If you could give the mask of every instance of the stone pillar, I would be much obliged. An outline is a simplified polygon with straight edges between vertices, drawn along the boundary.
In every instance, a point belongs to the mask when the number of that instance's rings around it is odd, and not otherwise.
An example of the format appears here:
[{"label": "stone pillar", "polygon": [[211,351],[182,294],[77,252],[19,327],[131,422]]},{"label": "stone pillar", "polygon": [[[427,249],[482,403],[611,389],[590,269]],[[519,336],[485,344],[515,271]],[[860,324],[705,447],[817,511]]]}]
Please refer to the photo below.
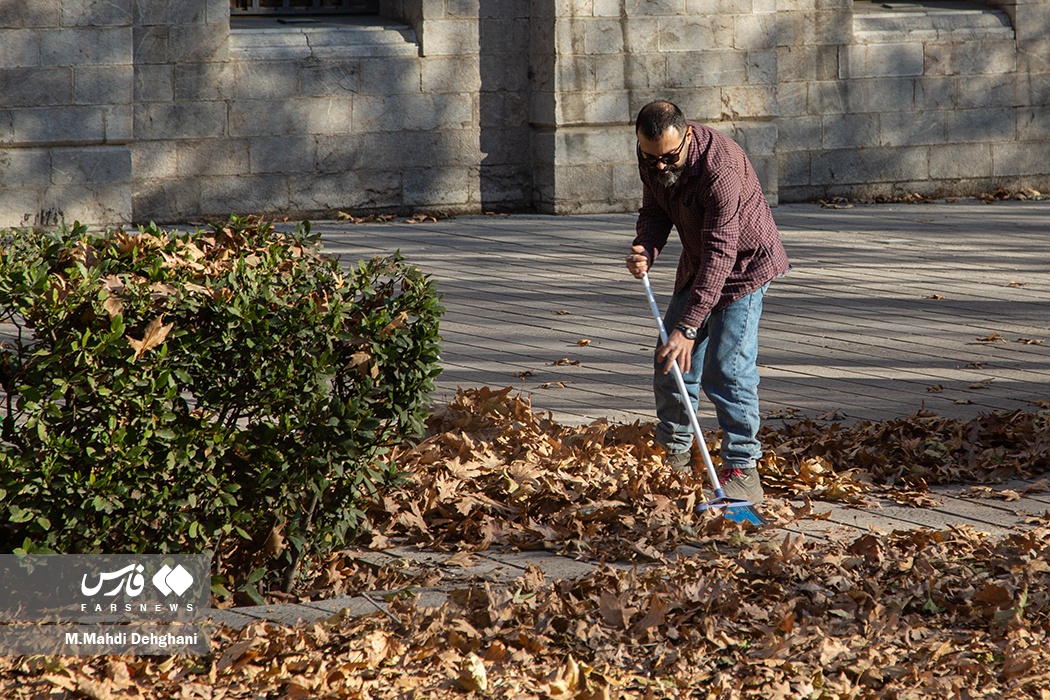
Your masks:
[{"label": "stone pillar", "polygon": [[638,207],[641,191],[635,156],[634,118],[641,107],[654,99],[668,99],[679,105],[689,119],[705,123],[739,140],[752,160],[768,194],[774,200],[777,188],[776,147],[776,19],[773,2],[762,0],[533,0],[531,55],[531,117],[536,178],[535,201],[539,210],[558,214],[629,210]]}]

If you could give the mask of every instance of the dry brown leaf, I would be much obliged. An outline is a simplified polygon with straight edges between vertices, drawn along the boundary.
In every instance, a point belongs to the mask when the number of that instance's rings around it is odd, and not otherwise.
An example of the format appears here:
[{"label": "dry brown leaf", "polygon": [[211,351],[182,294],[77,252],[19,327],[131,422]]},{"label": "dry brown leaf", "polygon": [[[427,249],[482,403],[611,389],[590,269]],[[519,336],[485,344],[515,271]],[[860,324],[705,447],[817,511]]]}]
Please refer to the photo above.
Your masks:
[{"label": "dry brown leaf", "polygon": [[128,342],[135,351],[133,358],[136,361],[147,352],[157,347],[163,343],[172,329],[174,324],[162,325],[163,314],[153,319],[147,326],[144,332],[142,340],[137,340],[128,335]]}]

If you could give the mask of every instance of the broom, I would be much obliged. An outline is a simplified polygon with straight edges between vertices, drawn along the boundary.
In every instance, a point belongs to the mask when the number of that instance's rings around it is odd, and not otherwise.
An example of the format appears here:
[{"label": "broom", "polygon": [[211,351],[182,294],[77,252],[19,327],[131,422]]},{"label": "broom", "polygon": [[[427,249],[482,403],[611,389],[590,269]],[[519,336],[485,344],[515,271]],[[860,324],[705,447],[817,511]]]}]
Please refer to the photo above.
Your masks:
[{"label": "broom", "polygon": [[[766,521],[757,511],[750,501],[727,497],[722,489],[708,450],[680,370],[677,362],[672,362],[672,373],[675,379],[693,430],[695,439],[699,445],[714,494],[713,498],[701,504],[698,508],[698,512],[711,511],[721,511],[726,518],[734,522],[741,523],[747,522],[761,527]],[[651,309],[658,326],[661,342],[666,345],[668,337],[647,273],[643,273],[642,279]]]}]

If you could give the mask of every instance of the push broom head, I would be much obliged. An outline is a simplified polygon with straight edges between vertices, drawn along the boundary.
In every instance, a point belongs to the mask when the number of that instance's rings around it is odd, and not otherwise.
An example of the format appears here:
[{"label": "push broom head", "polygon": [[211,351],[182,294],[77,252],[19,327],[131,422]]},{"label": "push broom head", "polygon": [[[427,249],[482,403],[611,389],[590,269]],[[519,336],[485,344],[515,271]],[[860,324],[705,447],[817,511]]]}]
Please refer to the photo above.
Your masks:
[{"label": "push broom head", "polygon": [[760,515],[755,507],[748,500],[729,498],[717,492],[714,498],[701,504],[696,510],[700,513],[710,511],[722,514],[726,519],[740,524],[747,523],[760,527],[766,524],[766,520]]}]

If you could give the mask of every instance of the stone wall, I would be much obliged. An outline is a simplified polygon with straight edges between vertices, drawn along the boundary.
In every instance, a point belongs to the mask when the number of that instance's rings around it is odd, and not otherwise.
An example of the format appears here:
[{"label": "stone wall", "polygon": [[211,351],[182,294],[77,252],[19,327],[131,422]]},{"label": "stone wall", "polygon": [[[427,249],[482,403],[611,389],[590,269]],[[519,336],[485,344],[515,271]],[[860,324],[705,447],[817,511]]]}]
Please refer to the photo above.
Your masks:
[{"label": "stone wall", "polygon": [[0,1],[0,217],[0,225],[53,225],[67,218],[93,222],[125,219],[131,210],[132,163],[129,145],[133,138],[132,91],[133,87],[132,0],[112,0],[108,2],[62,2],[58,0],[35,0],[31,2]]},{"label": "stone wall", "polygon": [[175,222],[245,213],[313,218],[347,212],[438,210],[457,212],[531,209],[556,214],[634,210],[640,198],[631,122],[642,105],[657,97],[675,100],[689,116],[736,137],[749,153],[770,200],[793,201],[840,195],[965,194],[1000,186],[1050,189],[1050,1],[994,0],[982,9],[935,12],[838,0],[381,0],[382,16],[336,28],[230,22],[228,0],[37,0],[0,2],[0,225],[47,224],[75,218],[94,223]]},{"label": "stone wall", "polygon": [[831,29],[812,38],[780,34],[778,82],[780,136],[777,150],[781,199],[794,201],[829,196],[892,196],[911,191],[931,195],[966,195],[998,187],[1044,186],[1047,181],[1047,81],[1050,75],[1032,60],[1027,37],[1043,25],[1019,18],[1017,34],[1008,14],[978,7],[971,9],[904,8],[892,11],[877,3],[844,3],[816,11],[807,1],[789,10],[811,19],[797,26],[823,26]]}]

